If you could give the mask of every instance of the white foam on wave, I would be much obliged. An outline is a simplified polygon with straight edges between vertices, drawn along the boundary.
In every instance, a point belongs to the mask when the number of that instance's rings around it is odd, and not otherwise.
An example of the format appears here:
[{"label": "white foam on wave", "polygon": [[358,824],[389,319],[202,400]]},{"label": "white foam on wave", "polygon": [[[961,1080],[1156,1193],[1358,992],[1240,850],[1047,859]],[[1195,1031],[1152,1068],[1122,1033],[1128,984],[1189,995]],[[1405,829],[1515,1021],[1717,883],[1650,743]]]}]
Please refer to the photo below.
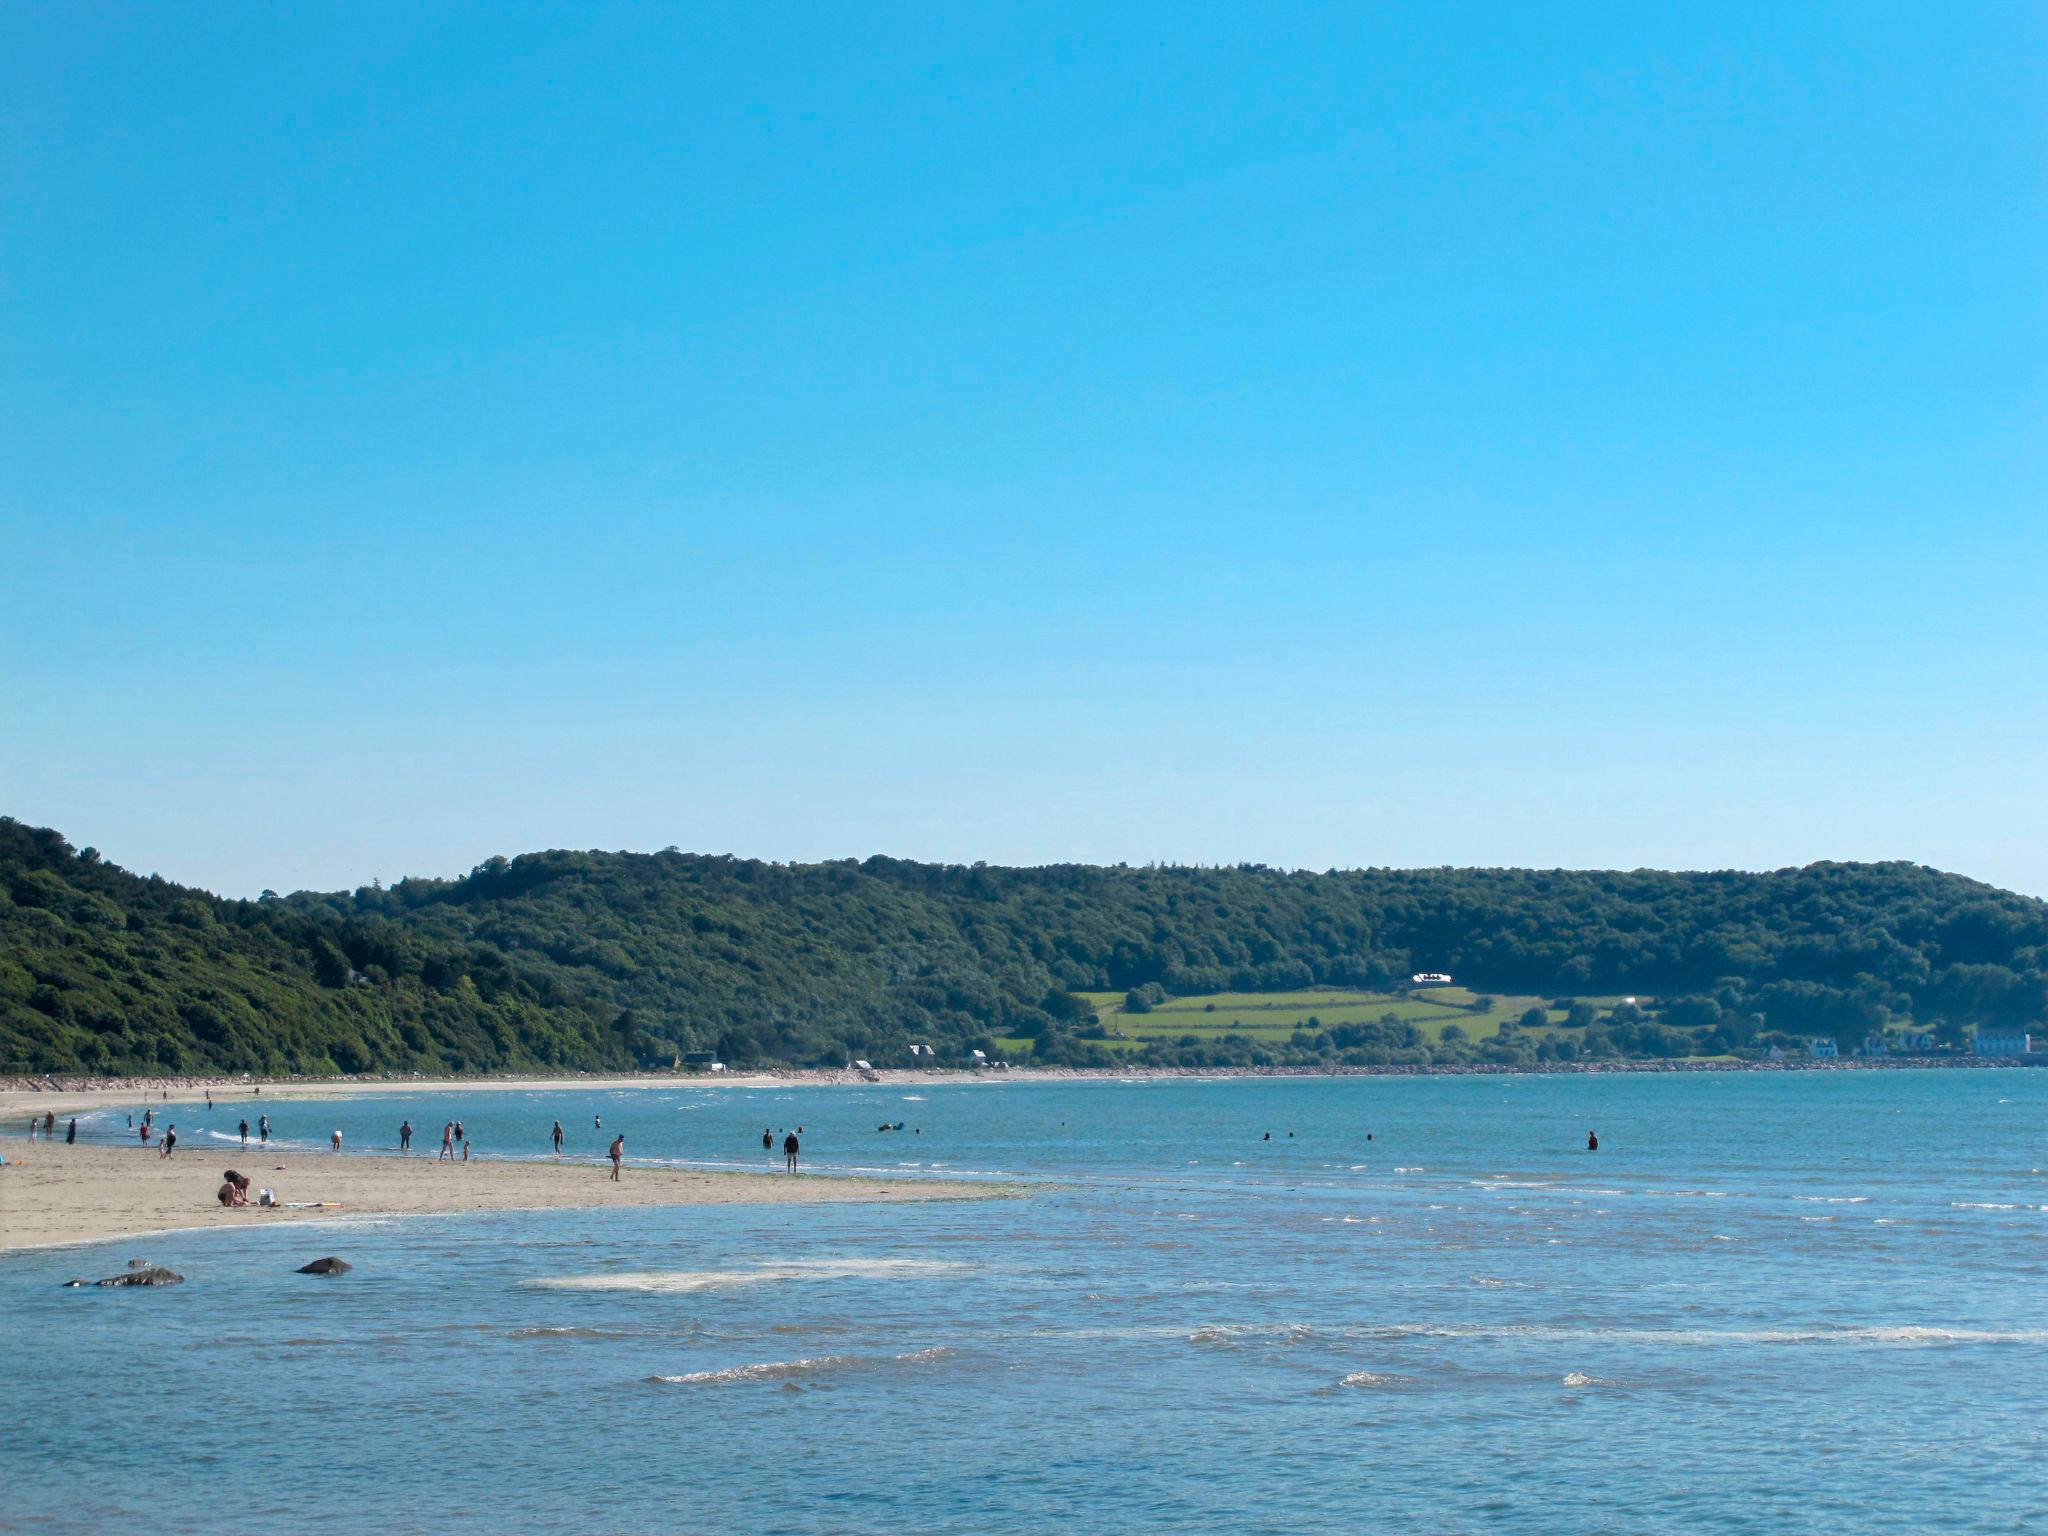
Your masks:
[{"label": "white foam on wave", "polygon": [[902,1102],[927,1102],[926,1097],[921,1095],[905,1095],[900,1097]]},{"label": "white foam on wave", "polygon": [[750,1382],[791,1381],[795,1378],[833,1371],[872,1369],[893,1365],[930,1363],[952,1357],[956,1351],[941,1346],[887,1357],[837,1356],[810,1357],[787,1361],[766,1362],[722,1369],[669,1375],[659,1374],[648,1377],[649,1383],[667,1385],[724,1385]]},{"label": "white foam on wave", "polygon": [[1202,1327],[1187,1335],[1187,1341],[1196,1344],[1215,1346],[1233,1346],[1250,1341],[1269,1340],[1284,1344],[1304,1343],[1316,1335],[1317,1330],[1310,1325],[1298,1323],[1274,1323],[1270,1324],[1227,1324]]},{"label": "white foam on wave", "polygon": [[2016,1204],[2007,1203],[1950,1201],[1950,1206],[1955,1209],[1965,1209],[2003,1211],[2015,1210],[2019,1208]]},{"label": "white foam on wave", "polygon": [[1600,1387],[1617,1387],[1624,1384],[1618,1381],[1594,1377],[1584,1373],[1573,1371],[1562,1378],[1562,1385],[1573,1388]]},{"label": "white foam on wave", "polygon": [[1352,1372],[1341,1378],[1337,1385],[1341,1388],[1359,1389],[1376,1388],[1391,1388],[1412,1385],[1416,1378],[1395,1373],[1381,1373],[1360,1370]]},{"label": "white foam on wave", "polygon": [[948,1261],[848,1258],[844,1259],[768,1261],[749,1269],[609,1272],[596,1274],[546,1277],[526,1282],[529,1288],[578,1291],[634,1291],[658,1294],[680,1294],[777,1282],[858,1278],[914,1278],[969,1273],[969,1265]]},{"label": "white foam on wave", "polygon": [[1843,1197],[1835,1197],[1811,1195],[1795,1195],[1791,1199],[1805,1203],[1852,1204],[1868,1203],[1869,1196]]}]

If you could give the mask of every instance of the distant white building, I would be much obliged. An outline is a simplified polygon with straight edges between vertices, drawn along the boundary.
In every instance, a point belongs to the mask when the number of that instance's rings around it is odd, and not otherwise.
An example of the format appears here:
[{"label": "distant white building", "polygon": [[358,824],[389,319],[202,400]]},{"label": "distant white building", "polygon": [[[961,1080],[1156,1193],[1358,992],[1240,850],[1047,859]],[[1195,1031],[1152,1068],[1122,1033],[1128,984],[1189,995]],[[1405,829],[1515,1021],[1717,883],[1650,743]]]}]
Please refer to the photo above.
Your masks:
[{"label": "distant white building", "polygon": [[1974,1054],[1981,1057],[2002,1057],[2025,1056],[2031,1051],[2031,1035],[2025,1028],[2017,1026],[1985,1026],[1976,1031],[1973,1044]]},{"label": "distant white building", "polygon": [[1881,1032],[1875,1031],[1866,1036],[1857,1054],[1867,1059],[1885,1057],[1890,1054],[1886,1036]]},{"label": "distant white building", "polygon": [[1785,1053],[1781,1047],[1774,1044],[1769,1049],[1767,1053],[1767,1059],[1774,1062],[1785,1060]]},{"label": "distant white building", "polygon": [[1930,1031],[1909,1029],[1898,1033],[1893,1042],[1897,1051],[1907,1054],[1917,1054],[1931,1052],[1935,1046],[1934,1037]]},{"label": "distant white building", "polygon": [[1411,978],[1411,984],[1419,987],[1452,985],[1453,979],[1449,973],[1416,973]]},{"label": "distant white building", "polygon": [[1811,1039],[1808,1046],[1809,1056],[1814,1059],[1837,1059],[1840,1053],[1837,1042],[1831,1038],[1816,1037]]}]

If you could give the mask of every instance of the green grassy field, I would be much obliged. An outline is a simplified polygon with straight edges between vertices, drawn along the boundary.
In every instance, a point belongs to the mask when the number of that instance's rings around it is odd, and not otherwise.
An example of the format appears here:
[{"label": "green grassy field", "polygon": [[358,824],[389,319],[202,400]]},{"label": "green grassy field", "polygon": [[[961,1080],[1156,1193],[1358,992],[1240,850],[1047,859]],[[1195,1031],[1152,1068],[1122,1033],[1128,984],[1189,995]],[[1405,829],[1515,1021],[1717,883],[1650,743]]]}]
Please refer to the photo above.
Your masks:
[{"label": "green grassy field", "polygon": [[[1279,993],[1220,993],[1168,999],[1145,1013],[1126,1012],[1122,992],[1078,993],[1095,1008],[1097,1021],[1109,1031],[1111,1048],[1140,1049],[1147,1039],[1213,1038],[1230,1033],[1261,1041],[1285,1041],[1297,1031],[1376,1022],[1390,1015],[1414,1026],[1434,1043],[1447,1025],[1456,1024],[1474,1041],[1497,1036],[1502,1022],[1518,1022],[1532,1006],[1545,1010],[1546,1032],[1561,1027],[1565,1015],[1544,997],[1492,994],[1494,1006],[1484,1014],[1471,1011],[1476,994],[1463,987],[1442,987],[1414,993],[1390,994],[1331,988]],[[1604,1011],[1620,998],[1581,998]]]}]

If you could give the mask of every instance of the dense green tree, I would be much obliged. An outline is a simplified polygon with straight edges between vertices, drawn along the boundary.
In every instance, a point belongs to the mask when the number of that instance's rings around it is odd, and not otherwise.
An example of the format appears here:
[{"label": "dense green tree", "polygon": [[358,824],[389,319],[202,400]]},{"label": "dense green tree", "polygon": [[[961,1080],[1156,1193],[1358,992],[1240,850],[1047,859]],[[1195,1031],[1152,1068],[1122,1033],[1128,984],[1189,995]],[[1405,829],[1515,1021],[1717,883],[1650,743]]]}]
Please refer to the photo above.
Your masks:
[{"label": "dense green tree", "polygon": [[[1030,1037],[1041,1060],[1126,1060],[1085,1036],[1094,1014],[1079,991],[1125,993],[1154,1008],[1169,995],[1388,985],[1416,971],[1444,970],[1489,993],[1546,997],[1639,995],[1602,1026],[1582,1004],[1567,1011],[1584,1056],[1748,1049],[1825,1032],[1851,1043],[1895,1020],[1942,1021],[1951,1038],[1982,1023],[2039,1021],[2048,1009],[2048,905],[1913,864],[1819,864],[1764,874],[1432,869],[1306,873],[1247,866],[1225,869],[925,865],[884,858],[793,866],[699,855],[555,851],[488,860],[464,877],[236,902],[126,872],[46,831],[0,817],[0,1071],[341,1071],[633,1066],[676,1051],[715,1050],[730,1061],[909,1063],[913,1041],[955,1060],[971,1044]],[[1147,1059],[1217,1065],[1273,1060],[1544,1059],[1537,1018],[1525,1013],[1518,1038],[1430,1043],[1397,1018],[1318,1031],[1304,1046],[1234,1036],[1155,1043]]]}]

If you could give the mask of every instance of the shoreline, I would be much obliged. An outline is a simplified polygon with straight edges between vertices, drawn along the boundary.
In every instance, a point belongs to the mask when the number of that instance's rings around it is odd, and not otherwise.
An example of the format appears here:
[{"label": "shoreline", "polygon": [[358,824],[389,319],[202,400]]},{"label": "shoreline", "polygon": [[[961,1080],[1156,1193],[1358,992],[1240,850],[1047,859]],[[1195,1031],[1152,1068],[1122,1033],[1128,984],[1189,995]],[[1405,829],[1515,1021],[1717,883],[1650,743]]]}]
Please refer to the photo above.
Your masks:
[{"label": "shoreline", "polygon": [[1022,1067],[1006,1070],[908,1068],[876,1070],[870,1075],[844,1069],[792,1068],[717,1074],[675,1072],[494,1074],[474,1076],[362,1075],[327,1078],[224,1076],[103,1079],[28,1075],[0,1076],[0,1125],[10,1117],[81,1112],[116,1106],[202,1102],[209,1091],[225,1099],[297,1101],[406,1093],[611,1091],[685,1087],[751,1090],[823,1086],[871,1086],[1174,1080],[1475,1076],[1590,1076],[1649,1073],[1660,1074],[1990,1070],[2048,1067],[2048,1051],[2027,1058],[1959,1056],[1819,1059],[1791,1058],[1777,1062],[1695,1058],[1528,1064],[1399,1064],[1255,1067]]},{"label": "shoreline", "polygon": [[[604,1160],[544,1161],[491,1159],[444,1165],[425,1155],[289,1152],[193,1147],[168,1160],[140,1147],[10,1141],[0,1179],[0,1254],[210,1229],[345,1224],[356,1219],[516,1210],[645,1208],[740,1204],[894,1203],[1007,1197],[1011,1186],[930,1179],[922,1180],[625,1166],[623,1179],[613,1184]],[[239,1163],[255,1188],[274,1187],[281,1200],[308,1202],[308,1209],[218,1205],[222,1166]]]}]

